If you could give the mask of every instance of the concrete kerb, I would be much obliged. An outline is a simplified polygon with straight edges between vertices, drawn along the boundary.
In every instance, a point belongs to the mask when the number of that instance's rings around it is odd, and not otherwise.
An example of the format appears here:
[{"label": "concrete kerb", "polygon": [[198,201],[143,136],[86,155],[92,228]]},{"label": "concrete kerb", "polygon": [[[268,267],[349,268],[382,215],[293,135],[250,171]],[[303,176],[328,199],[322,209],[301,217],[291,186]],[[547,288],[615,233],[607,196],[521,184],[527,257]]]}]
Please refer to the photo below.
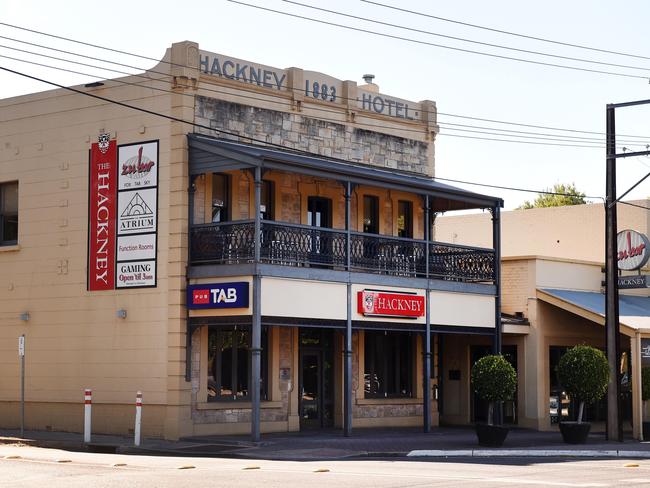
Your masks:
[{"label": "concrete kerb", "polygon": [[587,458],[643,458],[650,459],[650,451],[622,450],[586,450],[534,449],[473,449],[469,450],[412,450],[405,456],[410,457],[526,457],[564,457]]}]

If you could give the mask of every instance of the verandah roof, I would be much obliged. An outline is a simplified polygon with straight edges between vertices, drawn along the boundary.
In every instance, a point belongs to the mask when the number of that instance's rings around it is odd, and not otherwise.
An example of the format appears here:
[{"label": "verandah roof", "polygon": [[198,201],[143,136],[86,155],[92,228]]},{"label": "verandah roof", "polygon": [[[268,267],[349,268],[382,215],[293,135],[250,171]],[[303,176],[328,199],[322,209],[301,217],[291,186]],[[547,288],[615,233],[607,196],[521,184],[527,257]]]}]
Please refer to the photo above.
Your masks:
[{"label": "verandah roof", "polygon": [[313,156],[288,149],[284,150],[237,142],[192,133],[188,134],[190,169],[190,176],[215,171],[221,171],[259,166],[263,168],[300,173],[354,183],[394,189],[430,196],[433,210],[440,211],[503,207],[503,199],[471,192],[438,182],[431,178],[412,173],[375,167],[337,159]]}]

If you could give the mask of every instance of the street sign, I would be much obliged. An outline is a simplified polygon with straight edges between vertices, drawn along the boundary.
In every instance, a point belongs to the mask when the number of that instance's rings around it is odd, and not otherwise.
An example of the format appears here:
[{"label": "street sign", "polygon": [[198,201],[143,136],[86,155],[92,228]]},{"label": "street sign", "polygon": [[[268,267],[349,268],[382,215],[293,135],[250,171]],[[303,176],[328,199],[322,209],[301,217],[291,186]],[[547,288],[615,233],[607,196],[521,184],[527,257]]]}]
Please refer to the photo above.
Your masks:
[{"label": "street sign", "polygon": [[19,357],[24,357],[25,355],[25,339],[24,335],[21,335],[19,338],[18,347],[18,351]]},{"label": "street sign", "polygon": [[618,288],[622,289],[649,288],[648,279],[648,275],[629,275],[627,276],[620,276],[617,278]]}]

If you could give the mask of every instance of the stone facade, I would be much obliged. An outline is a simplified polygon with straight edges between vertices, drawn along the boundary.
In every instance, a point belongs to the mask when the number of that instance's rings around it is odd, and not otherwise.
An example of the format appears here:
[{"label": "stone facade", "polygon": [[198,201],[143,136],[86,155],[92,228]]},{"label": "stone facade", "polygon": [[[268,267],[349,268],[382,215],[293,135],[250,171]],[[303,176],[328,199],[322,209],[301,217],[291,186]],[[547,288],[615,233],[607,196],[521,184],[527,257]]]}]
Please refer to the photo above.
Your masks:
[{"label": "stone facade", "polygon": [[195,123],[236,134],[235,136],[200,128],[199,132],[248,143],[252,142],[247,137],[297,150],[306,151],[324,156],[381,167],[429,175],[433,175],[433,158],[429,156],[429,144],[414,140],[305,116],[299,113],[289,113],[248,106],[196,95],[195,114]]}]

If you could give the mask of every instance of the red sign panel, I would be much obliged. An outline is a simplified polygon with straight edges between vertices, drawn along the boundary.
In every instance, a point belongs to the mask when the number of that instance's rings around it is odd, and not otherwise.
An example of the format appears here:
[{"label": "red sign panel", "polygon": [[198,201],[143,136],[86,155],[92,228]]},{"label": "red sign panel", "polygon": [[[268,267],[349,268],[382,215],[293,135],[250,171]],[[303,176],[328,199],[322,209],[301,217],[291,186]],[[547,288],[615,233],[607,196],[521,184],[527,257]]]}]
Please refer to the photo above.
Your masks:
[{"label": "red sign panel", "polygon": [[90,157],[89,212],[89,246],[88,269],[88,289],[94,291],[114,289],[115,283],[116,210],[117,186],[117,149],[115,140],[109,141],[105,138],[98,143],[92,144]]},{"label": "red sign panel", "polygon": [[423,316],[425,312],[425,297],[413,294],[399,293],[368,290],[358,291],[358,313],[367,316],[381,316],[400,317],[415,318]]}]

